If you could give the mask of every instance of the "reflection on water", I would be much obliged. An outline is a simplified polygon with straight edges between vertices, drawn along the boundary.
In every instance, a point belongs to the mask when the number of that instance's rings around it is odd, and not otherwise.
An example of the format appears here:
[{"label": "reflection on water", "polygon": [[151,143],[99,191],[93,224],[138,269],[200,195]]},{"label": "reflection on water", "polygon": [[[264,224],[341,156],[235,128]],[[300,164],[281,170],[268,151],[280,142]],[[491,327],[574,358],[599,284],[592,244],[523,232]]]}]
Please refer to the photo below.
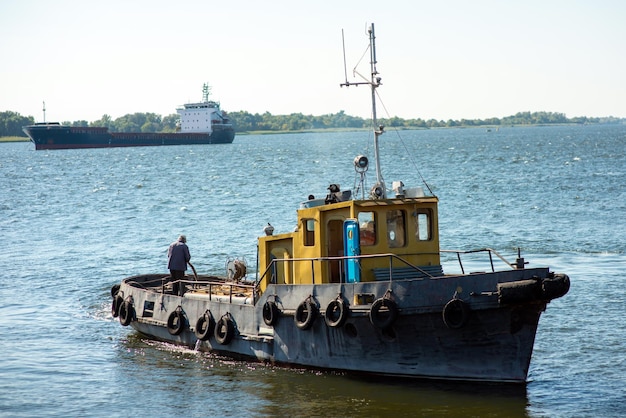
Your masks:
[{"label": "reflection on water", "polygon": [[[280,367],[262,363],[232,360],[215,354],[199,352],[145,339],[133,331],[120,345],[120,364],[125,370],[124,380],[137,380],[136,386],[161,388],[159,396],[153,399],[164,401],[163,408],[168,408],[171,401],[189,399],[205,399],[213,411],[217,411],[224,416],[239,416],[249,413],[255,416],[365,416],[369,417],[398,416],[464,416],[525,417],[528,402],[526,385],[424,381],[317,371]],[[196,408],[188,405],[185,409]]]}]

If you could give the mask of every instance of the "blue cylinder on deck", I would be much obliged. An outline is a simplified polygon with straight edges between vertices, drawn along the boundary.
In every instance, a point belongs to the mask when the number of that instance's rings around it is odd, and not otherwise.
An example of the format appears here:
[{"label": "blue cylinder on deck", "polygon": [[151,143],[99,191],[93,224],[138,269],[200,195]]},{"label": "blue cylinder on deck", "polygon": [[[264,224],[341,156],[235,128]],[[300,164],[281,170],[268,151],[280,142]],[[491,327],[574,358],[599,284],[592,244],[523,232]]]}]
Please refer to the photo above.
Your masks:
[{"label": "blue cylinder on deck", "polygon": [[[360,241],[358,220],[354,219],[345,219],[343,226],[343,233],[344,255],[347,257],[360,256]],[[360,282],[360,263],[358,258],[346,258],[344,265],[345,282],[350,283]]]}]

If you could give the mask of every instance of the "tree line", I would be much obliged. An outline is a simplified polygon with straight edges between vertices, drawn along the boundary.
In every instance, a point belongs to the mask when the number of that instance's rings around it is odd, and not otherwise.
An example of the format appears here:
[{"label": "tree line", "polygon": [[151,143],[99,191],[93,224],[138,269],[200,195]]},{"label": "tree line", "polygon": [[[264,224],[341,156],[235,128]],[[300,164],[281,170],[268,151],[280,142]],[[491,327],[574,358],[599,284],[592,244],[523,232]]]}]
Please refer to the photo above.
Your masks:
[{"label": "tree line", "polygon": [[34,123],[34,118],[31,116],[25,117],[16,112],[9,111],[0,112],[0,137],[5,136],[25,136],[22,130],[22,126],[30,125]]},{"label": "tree line", "polygon": [[[372,120],[348,115],[341,111],[337,113],[319,116],[305,115],[298,113],[287,115],[273,115],[267,112],[263,114],[251,114],[244,111],[229,113],[237,132],[264,131],[295,131],[321,129],[370,128]],[[448,120],[425,119],[404,119],[396,117],[378,119],[378,123],[386,127],[391,127],[403,129],[428,128],[493,126],[561,124],[610,123],[626,122],[626,119],[610,117],[601,118],[595,117],[583,117],[567,118],[565,114],[553,112],[519,112],[514,115],[501,118]]]},{"label": "tree line", "polygon": [[[253,132],[281,132],[332,129],[362,129],[371,127],[371,120],[348,115],[343,110],[337,113],[318,116],[295,113],[287,115],[273,115],[269,112],[252,114],[245,111],[227,113],[237,133]],[[567,118],[565,114],[556,112],[519,112],[514,115],[501,118],[448,120],[403,119],[398,117],[382,118],[377,121],[388,128],[411,129],[453,127],[467,127],[525,125],[615,123],[626,123],[626,119],[610,117],[581,117]],[[62,122],[63,125],[86,127],[91,126],[107,127],[111,132],[175,132],[179,118],[178,114],[171,114],[163,117],[154,113],[133,113],[114,119],[105,114],[98,120],[90,122],[83,120]],[[0,136],[25,136],[21,128],[34,123],[34,118],[10,111],[0,112]]]}]

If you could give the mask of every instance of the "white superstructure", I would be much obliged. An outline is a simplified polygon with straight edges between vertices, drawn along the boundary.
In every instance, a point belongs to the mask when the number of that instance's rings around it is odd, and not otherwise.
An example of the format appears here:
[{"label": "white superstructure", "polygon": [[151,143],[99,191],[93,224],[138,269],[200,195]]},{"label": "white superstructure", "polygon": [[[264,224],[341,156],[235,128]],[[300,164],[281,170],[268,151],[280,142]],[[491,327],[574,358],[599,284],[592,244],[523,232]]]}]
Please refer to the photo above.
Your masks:
[{"label": "white superstructure", "polygon": [[225,122],[220,110],[220,103],[208,100],[210,93],[210,88],[207,84],[203,84],[203,100],[199,103],[189,103],[184,105],[184,108],[178,108],[177,111],[180,116],[180,132],[213,133],[213,124],[221,124]]}]

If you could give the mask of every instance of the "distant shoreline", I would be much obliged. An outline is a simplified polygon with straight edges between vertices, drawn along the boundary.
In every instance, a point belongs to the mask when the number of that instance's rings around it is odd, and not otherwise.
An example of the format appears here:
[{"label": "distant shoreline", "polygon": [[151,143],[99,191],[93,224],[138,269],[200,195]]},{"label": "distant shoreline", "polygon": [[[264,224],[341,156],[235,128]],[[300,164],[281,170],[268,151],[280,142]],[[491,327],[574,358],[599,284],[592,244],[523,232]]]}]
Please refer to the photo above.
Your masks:
[{"label": "distant shoreline", "polygon": [[[531,124],[509,125],[492,125],[470,126],[436,127],[427,128],[421,127],[388,127],[386,131],[397,130],[401,131],[412,130],[452,129],[473,129],[496,130],[504,128],[529,127],[556,126],[574,126],[603,125],[604,123],[597,124],[561,123],[559,124]],[[261,135],[284,134],[309,133],[340,132],[347,132],[370,131],[366,128],[329,128],[327,129],[322,128],[318,129],[288,130],[273,131],[271,130],[249,131],[236,132],[236,135]],[[11,136],[0,137],[0,143],[7,142],[28,142],[31,140],[27,137]]]},{"label": "distant shoreline", "polygon": [[0,137],[0,142],[26,142],[30,141],[28,137],[8,136],[6,137]]}]

